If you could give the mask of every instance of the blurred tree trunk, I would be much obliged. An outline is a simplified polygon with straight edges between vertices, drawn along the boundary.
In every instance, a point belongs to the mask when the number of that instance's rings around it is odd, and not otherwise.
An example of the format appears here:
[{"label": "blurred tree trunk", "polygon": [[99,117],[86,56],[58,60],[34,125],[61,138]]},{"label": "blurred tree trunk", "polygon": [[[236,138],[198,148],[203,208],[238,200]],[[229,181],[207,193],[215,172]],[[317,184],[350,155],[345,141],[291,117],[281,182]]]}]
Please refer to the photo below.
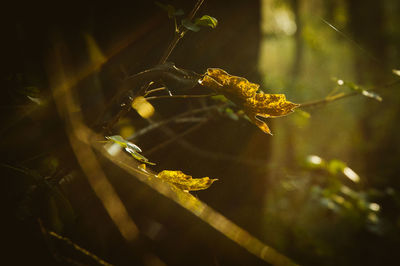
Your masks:
[{"label": "blurred tree trunk", "polygon": [[[364,169],[363,178],[368,187],[383,190],[391,187],[400,188],[398,174],[400,170],[398,162],[400,158],[398,132],[400,128],[398,124],[400,116],[400,99],[394,88],[382,91],[383,103],[365,100],[365,107],[359,123],[360,132],[362,137],[358,151],[364,162]],[[389,43],[387,37],[387,22],[389,18],[385,15],[385,4],[395,4],[391,1],[357,0],[348,0],[349,14],[349,27],[354,40],[368,52],[364,52],[354,45],[355,63],[356,72],[359,84],[379,87],[390,82],[391,77],[388,54]],[[394,236],[399,234],[395,224],[387,233],[393,235],[393,238],[380,238],[366,232],[360,233],[359,237],[370,244],[362,246],[363,255],[358,263],[371,265],[382,264],[391,265],[394,261],[398,261],[396,249],[400,242]],[[382,216],[393,217],[392,221],[387,220],[388,224],[395,222],[398,218],[392,213],[398,213],[398,206],[391,200],[379,202],[383,209]],[[397,23],[399,23],[399,16],[397,12]],[[378,253],[374,257],[371,253]],[[382,249],[382,245],[388,248]],[[380,258],[379,262],[375,258]]]},{"label": "blurred tree trunk", "polygon": [[[383,85],[388,82],[385,79],[385,73],[380,69],[387,69],[386,63],[387,45],[385,34],[384,2],[370,0],[366,1],[356,0],[348,0],[349,14],[349,26],[351,33],[354,38],[367,52],[361,51],[357,46],[353,46],[355,50],[355,67],[358,83],[369,86],[378,86]],[[379,161],[386,156],[381,156],[377,153],[384,153],[385,151],[378,148],[383,146],[390,147],[390,140],[379,136],[379,132],[384,129],[377,127],[377,120],[381,119],[381,110],[383,104],[371,101],[365,101],[366,106],[363,112],[363,116],[360,122],[360,130],[363,140],[363,155],[365,159],[365,172],[373,186],[379,174],[377,171],[382,162]]]}]

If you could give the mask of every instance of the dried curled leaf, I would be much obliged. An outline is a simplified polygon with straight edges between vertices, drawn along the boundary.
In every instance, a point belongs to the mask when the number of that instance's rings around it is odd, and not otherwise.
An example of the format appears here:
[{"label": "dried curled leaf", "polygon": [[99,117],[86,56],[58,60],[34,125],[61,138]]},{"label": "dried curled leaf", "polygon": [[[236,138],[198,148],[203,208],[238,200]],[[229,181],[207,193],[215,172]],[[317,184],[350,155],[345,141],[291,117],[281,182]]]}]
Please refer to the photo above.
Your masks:
[{"label": "dried curled leaf", "polygon": [[271,118],[287,115],[300,105],[287,101],[284,94],[265,94],[262,92],[257,93],[260,85],[250,82],[244,78],[230,75],[224,70],[216,68],[209,68],[200,82],[204,86],[212,89],[218,93],[223,95],[230,100],[242,108],[245,113],[255,125],[256,125],[264,132],[272,135],[270,130],[265,122],[259,119],[257,116],[266,118],[273,117]]},{"label": "dried curled leaf", "polygon": [[183,190],[191,191],[195,191],[202,190],[209,188],[213,182],[217,181],[219,179],[210,179],[209,177],[199,178],[192,178],[192,176],[184,174],[183,172],[179,171],[164,170],[158,174],[158,178],[162,179],[165,181],[170,183]]}]

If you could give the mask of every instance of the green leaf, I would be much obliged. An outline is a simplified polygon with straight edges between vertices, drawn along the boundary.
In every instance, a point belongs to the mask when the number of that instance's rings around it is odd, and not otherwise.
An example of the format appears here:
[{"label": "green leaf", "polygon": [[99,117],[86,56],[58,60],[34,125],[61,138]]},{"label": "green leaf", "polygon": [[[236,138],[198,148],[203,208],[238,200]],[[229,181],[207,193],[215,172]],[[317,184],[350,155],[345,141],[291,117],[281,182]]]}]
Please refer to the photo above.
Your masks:
[{"label": "green leaf", "polygon": [[228,107],[224,109],[225,114],[231,119],[237,121],[239,120],[239,116],[230,108]]},{"label": "green leaf", "polygon": [[224,103],[228,102],[228,100],[224,95],[220,94],[220,95],[211,96],[210,98],[216,101],[220,101],[220,102]]},{"label": "green leaf", "polygon": [[152,165],[155,165],[155,163],[149,161],[147,158],[133,150],[129,148],[125,148],[126,151],[133,157],[137,160],[144,163]]},{"label": "green leaf", "polygon": [[346,167],[346,163],[343,163],[345,162],[338,160],[334,159],[330,161],[329,162],[327,165],[327,171],[333,175],[335,175],[343,171]]},{"label": "green leaf", "polygon": [[144,163],[152,165],[155,165],[155,163],[150,162],[147,158],[140,154],[141,153],[138,153],[143,151],[136,145],[126,140],[122,137],[119,135],[115,135],[113,136],[106,136],[105,138],[114,142],[124,148],[126,152],[127,152],[133,157],[137,160]]},{"label": "green leaf", "polygon": [[218,23],[218,20],[215,18],[208,15],[207,15],[202,16],[202,17],[195,20],[195,24],[199,26],[204,26],[213,28],[217,28],[216,27]]},{"label": "green leaf", "polygon": [[142,150],[136,145],[126,140],[122,137],[119,135],[115,135],[111,136],[106,136],[105,138],[112,141],[116,143],[122,147],[126,149],[127,148],[131,149],[137,152],[142,152]]},{"label": "green leaf", "polygon": [[[358,92],[363,95],[369,98],[371,98],[381,102],[382,101],[382,97],[379,95],[375,93],[364,89],[360,86],[348,81],[344,81],[340,79],[336,79],[337,82],[339,86],[341,86],[343,85],[353,90]],[[392,72],[396,74],[394,70]]]},{"label": "green leaf", "polygon": [[184,11],[181,9],[176,10],[175,7],[169,4],[163,4],[157,1],[156,0],[155,4],[166,11],[168,15],[169,18],[172,18],[176,16],[180,16],[184,14]]},{"label": "green leaf", "polygon": [[189,20],[187,19],[183,19],[182,22],[181,22],[183,26],[187,29],[192,31],[197,32],[200,30],[200,27],[197,25],[193,23]]}]

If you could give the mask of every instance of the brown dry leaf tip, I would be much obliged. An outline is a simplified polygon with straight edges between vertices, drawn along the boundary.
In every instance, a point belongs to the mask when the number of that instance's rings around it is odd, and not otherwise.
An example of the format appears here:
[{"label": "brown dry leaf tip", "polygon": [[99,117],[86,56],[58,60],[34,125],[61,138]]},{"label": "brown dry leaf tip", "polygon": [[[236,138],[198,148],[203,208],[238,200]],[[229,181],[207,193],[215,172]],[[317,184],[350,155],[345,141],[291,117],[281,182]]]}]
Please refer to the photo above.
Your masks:
[{"label": "brown dry leaf tip", "polygon": [[210,179],[209,177],[199,178],[192,178],[192,176],[184,174],[183,172],[179,171],[164,170],[158,174],[158,178],[170,183],[183,190],[191,191],[195,191],[202,190],[209,188],[213,182],[217,181],[219,179]]},{"label": "brown dry leaf tip", "polygon": [[204,86],[212,89],[218,93],[223,95],[240,107],[241,107],[250,120],[264,132],[273,135],[266,123],[258,118],[257,116],[266,118],[270,117],[272,118],[287,115],[300,105],[287,101],[284,94],[265,94],[262,92],[257,93],[260,85],[250,82],[244,78],[230,75],[224,70],[216,68],[209,68],[200,81],[200,83]]}]

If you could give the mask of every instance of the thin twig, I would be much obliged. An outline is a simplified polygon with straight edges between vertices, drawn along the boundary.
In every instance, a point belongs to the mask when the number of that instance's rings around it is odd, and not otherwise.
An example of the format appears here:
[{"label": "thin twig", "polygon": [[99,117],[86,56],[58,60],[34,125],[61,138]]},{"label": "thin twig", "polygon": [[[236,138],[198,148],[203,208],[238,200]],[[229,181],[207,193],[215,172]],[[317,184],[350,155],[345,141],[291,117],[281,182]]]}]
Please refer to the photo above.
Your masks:
[{"label": "thin twig", "polygon": [[350,92],[352,93],[343,94],[343,93],[328,97],[318,100],[307,102],[302,104],[301,103],[299,108],[304,108],[315,107],[315,106],[327,104],[327,103],[335,101],[352,96],[360,94],[359,92]]},{"label": "thin twig", "polygon": [[152,90],[147,91],[144,96],[145,97],[150,94],[155,92],[160,91],[166,90],[166,87],[159,87],[161,88],[157,88]]},{"label": "thin twig", "polygon": [[138,131],[134,134],[128,137],[127,140],[131,140],[138,137],[148,133],[149,132],[153,130],[163,126],[169,123],[173,122],[178,119],[181,118],[188,116],[192,116],[192,115],[200,113],[205,112],[219,108],[222,108],[226,105],[213,105],[209,106],[192,110],[177,115],[165,120],[155,123],[153,123],[146,127]]},{"label": "thin twig", "polygon": [[[195,86],[198,82],[200,75],[192,71],[177,68],[172,64],[165,64],[163,65],[159,65],[131,76],[126,79],[122,87],[110,101],[104,109],[103,114],[99,118],[99,119],[103,117],[106,111],[110,109],[113,103],[122,98],[123,95],[126,95],[128,91],[132,88],[138,87],[144,84],[148,84],[154,81],[160,81],[167,85],[171,83],[179,82],[181,85],[189,87]],[[120,118],[126,115],[131,109],[131,99],[129,102],[125,102],[125,104],[113,118],[109,121],[105,127],[105,131],[109,134],[114,125],[118,122]],[[146,95],[146,89],[149,85],[144,85],[139,90],[136,95],[137,96]]]},{"label": "thin twig", "polygon": [[[302,104],[301,103],[299,108],[305,108],[314,107],[319,105],[323,105],[332,102],[342,99],[360,94],[360,91],[352,91],[354,92],[345,93],[341,93],[331,96],[326,97],[322,99],[308,102]],[[367,91],[376,91],[389,88],[400,83],[400,79],[397,79],[397,80],[379,87],[370,89]]]},{"label": "thin twig", "polygon": [[110,266],[113,265],[109,263],[100,258],[94,254],[83,248],[78,245],[68,238],[60,235],[52,231],[47,231],[47,234],[55,238],[65,242],[67,244],[71,246],[76,250],[85,255],[91,258],[99,264],[102,265]]},{"label": "thin twig", "polygon": [[202,148],[198,147],[187,141],[183,139],[184,140],[178,140],[178,144],[183,148],[192,153],[198,156],[204,157],[208,160],[223,161],[232,162],[247,165],[254,167],[262,167],[268,163],[268,161],[263,159],[237,156],[230,154],[222,152],[218,152],[206,150]]},{"label": "thin twig", "polygon": [[[183,37],[187,31],[187,29],[185,29],[182,25],[176,30],[175,28],[175,32],[174,37],[161,58],[159,61],[159,64],[165,64],[169,57],[172,52],[181,38],[183,38]],[[107,124],[106,131],[110,131],[111,129],[121,117],[126,115],[131,109],[130,105],[125,105],[122,109],[118,114],[111,122]],[[198,0],[193,8],[189,14],[187,18],[188,20],[192,20],[195,15],[201,6],[203,4],[204,0]],[[148,84],[144,86],[138,91],[136,96],[140,96],[145,95],[150,85],[150,83],[148,83]]]},{"label": "thin twig", "polygon": [[[102,265],[108,266],[112,266],[113,265],[109,263],[100,258],[94,254],[83,248],[78,245],[68,238],[60,235],[52,231],[47,230],[43,224],[42,220],[38,218],[38,223],[41,231],[49,248],[53,246],[49,243],[49,239],[48,236],[52,236],[52,237],[62,241],[71,246],[76,250],[86,256],[91,258],[99,264]],[[56,253],[52,254],[56,257],[62,258],[62,259],[73,263],[79,265],[84,265],[80,263],[66,257],[60,255]]]},{"label": "thin twig", "polygon": [[[164,64],[168,59],[174,49],[181,38],[186,34],[187,30],[188,29],[184,28],[181,24],[181,26],[179,26],[177,30],[175,30],[174,38],[173,39],[165,51],[159,62],[159,64]],[[187,20],[191,21],[201,6],[203,4],[204,0],[198,0],[193,8],[189,14],[186,18]]]},{"label": "thin twig", "polygon": [[174,142],[192,132],[198,129],[202,126],[209,121],[208,119],[204,121],[193,126],[179,134],[175,135],[174,137],[163,142],[149,150],[144,153],[147,155],[148,155],[156,151],[157,150],[162,148]]},{"label": "thin twig", "polygon": [[149,101],[153,100],[160,99],[183,98],[202,98],[214,96],[217,94],[205,94],[203,95],[174,95],[170,96],[168,95],[158,96],[154,96],[148,97],[145,99]]}]

